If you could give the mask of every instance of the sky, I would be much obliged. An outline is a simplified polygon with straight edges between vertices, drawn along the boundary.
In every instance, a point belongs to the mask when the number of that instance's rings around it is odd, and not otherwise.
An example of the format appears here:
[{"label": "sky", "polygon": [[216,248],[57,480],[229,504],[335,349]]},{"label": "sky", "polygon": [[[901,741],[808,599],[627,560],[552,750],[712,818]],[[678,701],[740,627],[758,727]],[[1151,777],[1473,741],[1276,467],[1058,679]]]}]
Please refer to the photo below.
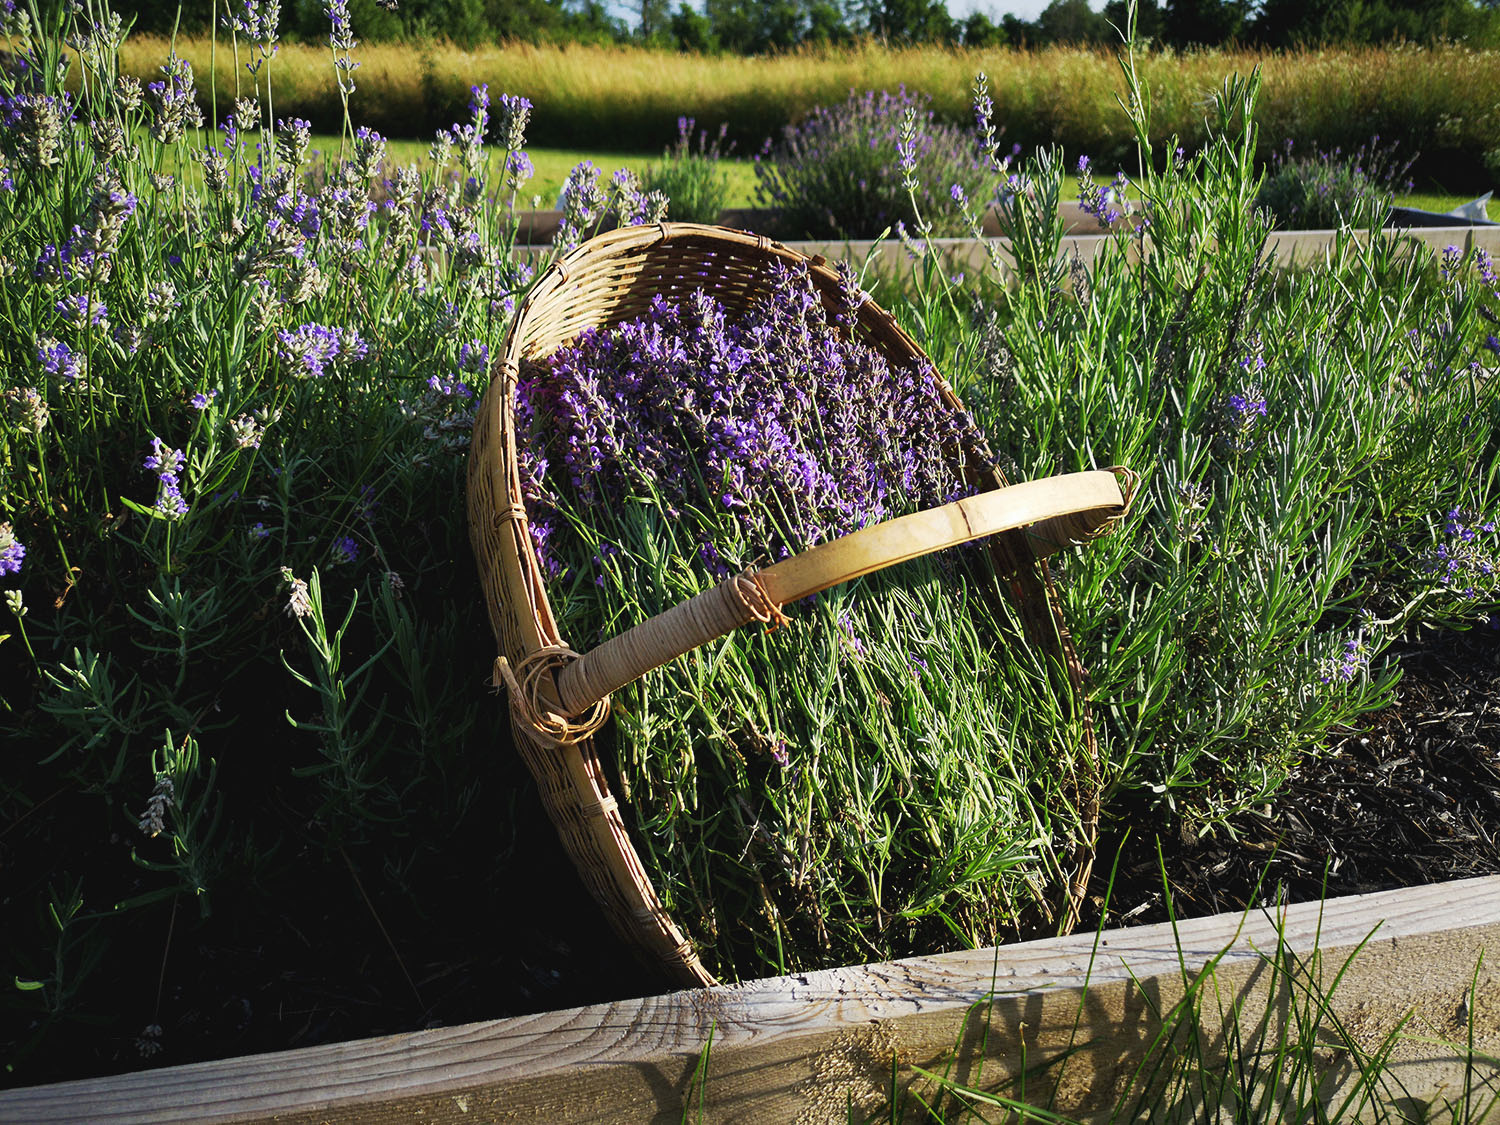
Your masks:
[{"label": "sky", "polygon": [[[961,20],[975,11],[981,11],[998,23],[1001,17],[1008,13],[1028,21],[1035,20],[1051,0],[946,0],[946,6],[951,16]],[[607,0],[610,10],[616,15],[629,21],[633,12],[638,11],[638,0],[633,4],[626,0]],[[1090,6],[1096,10],[1102,9],[1104,0],[1090,0]],[[697,0],[695,6],[702,10],[701,0]]]},{"label": "sky", "polygon": [[[957,19],[962,19],[976,10],[983,12],[996,22],[1005,14],[1012,14],[1024,20],[1031,21],[1037,18],[1051,0],[947,0],[947,7],[950,15]],[[1091,7],[1100,8],[1101,4],[1092,2]]]}]

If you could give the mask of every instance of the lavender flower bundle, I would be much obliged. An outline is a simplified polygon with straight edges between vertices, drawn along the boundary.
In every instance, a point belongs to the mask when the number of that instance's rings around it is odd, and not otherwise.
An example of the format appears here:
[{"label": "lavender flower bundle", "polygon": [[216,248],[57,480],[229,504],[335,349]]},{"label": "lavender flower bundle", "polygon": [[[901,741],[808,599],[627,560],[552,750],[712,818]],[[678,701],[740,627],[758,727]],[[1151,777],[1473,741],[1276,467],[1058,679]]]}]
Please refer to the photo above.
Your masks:
[{"label": "lavender flower bundle", "polygon": [[[792,625],[772,633],[744,630],[658,670],[614,696],[614,756],[639,852],[669,912],[690,935],[707,967],[721,978],[754,976],[998,941],[1054,901],[1063,882],[1058,859],[1078,829],[1064,800],[1029,781],[1050,772],[1030,767],[1062,729],[1043,668],[1017,641],[983,548],[913,562],[831,590],[795,608]],[[982,444],[970,418],[944,397],[930,364],[892,365],[852,333],[861,294],[850,283],[841,308],[825,308],[802,272],[780,268],[755,306],[735,317],[704,290],[675,303],[659,296],[645,316],[608,331],[591,331],[523,374],[516,395],[524,488],[534,538],[563,635],[585,647],[654,615],[749,565],[779,559],[873,523],[955,499],[967,491],[964,459]]]}]

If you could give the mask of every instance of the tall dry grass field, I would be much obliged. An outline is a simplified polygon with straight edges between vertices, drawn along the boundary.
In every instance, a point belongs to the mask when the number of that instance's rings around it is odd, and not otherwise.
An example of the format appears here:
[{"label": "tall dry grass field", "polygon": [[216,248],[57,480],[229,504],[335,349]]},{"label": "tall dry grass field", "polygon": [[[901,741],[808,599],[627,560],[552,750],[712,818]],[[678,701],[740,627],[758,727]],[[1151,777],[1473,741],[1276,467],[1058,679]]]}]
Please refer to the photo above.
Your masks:
[{"label": "tall dry grass field", "polygon": [[[361,46],[353,118],[395,136],[423,136],[461,115],[472,83],[527,96],[537,105],[530,137],[538,145],[652,150],[675,139],[679,114],[689,114],[710,128],[727,121],[743,152],[757,149],[762,140],[818,104],[841,100],[851,89],[911,87],[929,95],[940,117],[956,122],[969,117],[969,90],[976,71],[987,72],[1005,137],[1027,148],[1054,143],[1104,162],[1134,160],[1125,117],[1116,100],[1123,88],[1113,52],[1063,48],[1033,51],[858,47],[840,50],[806,50],[768,58],[708,57],[631,48],[504,46],[465,51],[452,45],[382,45]],[[1442,46],[1346,49],[1269,54],[1239,50],[1152,54],[1142,60],[1142,78],[1152,100],[1153,129],[1163,141],[1175,133],[1189,149],[1202,142],[1206,101],[1228,75],[1262,69],[1261,142],[1266,151],[1291,137],[1301,150],[1313,145],[1356,147],[1376,134],[1422,152],[1420,171],[1453,189],[1488,183],[1486,156],[1500,146],[1500,53]],[[321,129],[333,129],[343,119],[326,48],[285,44],[273,62],[276,113],[306,117]],[[142,76],[152,73],[168,50],[166,40],[142,38],[125,43],[121,66]],[[220,105],[248,81],[222,39],[215,60]],[[205,80],[211,59],[208,40],[179,41],[178,51]]]}]

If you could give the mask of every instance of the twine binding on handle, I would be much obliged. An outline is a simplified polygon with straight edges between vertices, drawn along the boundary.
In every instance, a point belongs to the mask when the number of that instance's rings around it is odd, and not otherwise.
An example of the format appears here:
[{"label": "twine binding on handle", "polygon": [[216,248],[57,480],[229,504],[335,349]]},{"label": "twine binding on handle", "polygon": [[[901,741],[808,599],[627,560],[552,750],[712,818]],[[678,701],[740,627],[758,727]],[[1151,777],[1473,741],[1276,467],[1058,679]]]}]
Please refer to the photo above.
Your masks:
[{"label": "twine binding on handle", "polygon": [[775,600],[770,597],[758,575],[753,568],[744,571],[735,577],[733,588],[753,620],[763,624],[768,632],[790,623],[790,619]]},{"label": "twine binding on handle", "polygon": [[610,714],[610,697],[606,696],[596,701],[580,716],[565,715],[544,700],[541,689],[559,669],[578,659],[581,655],[566,646],[550,644],[521,658],[513,669],[506,656],[498,656],[494,665],[494,682],[507,688],[516,720],[547,746],[570,746],[590,737],[603,727]]},{"label": "twine binding on handle", "polygon": [[1131,511],[1140,486],[1140,473],[1126,466],[1110,466],[1103,470],[1115,474],[1120,480],[1124,503],[1121,512],[1116,516],[1110,518],[1101,526],[1104,531],[1110,531],[1119,526]]}]

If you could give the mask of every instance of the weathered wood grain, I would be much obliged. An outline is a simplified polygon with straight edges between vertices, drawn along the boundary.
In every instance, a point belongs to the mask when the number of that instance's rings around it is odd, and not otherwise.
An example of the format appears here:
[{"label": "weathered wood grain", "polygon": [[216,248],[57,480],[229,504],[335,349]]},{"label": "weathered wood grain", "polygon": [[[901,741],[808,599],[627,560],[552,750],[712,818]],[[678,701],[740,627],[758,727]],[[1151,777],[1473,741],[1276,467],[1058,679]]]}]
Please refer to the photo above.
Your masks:
[{"label": "weathered wood grain", "polygon": [[[1281,915],[1233,915],[1093,934],[821,972],[410,1034],[0,1093],[0,1122],[277,1122],[681,1121],[684,1093],[712,1030],[703,1120],[775,1123],[845,1121],[846,1105],[876,1109],[889,1085],[892,1063],[937,1066],[963,1041],[958,1077],[970,1075],[982,1054],[987,1082],[1017,1070],[1022,1043],[1032,1064],[1075,1041],[1090,1044],[1068,1061],[1058,1099],[1060,1108],[1086,1116],[1106,1107],[1157,1028],[1152,1005],[1169,1005],[1182,991],[1182,965],[1192,972],[1222,953],[1216,975],[1223,995],[1253,993],[1267,978],[1263,955],[1281,939],[1302,958],[1320,947],[1332,972],[1349,952],[1370,939],[1338,987],[1334,1005],[1352,1034],[1373,1046],[1416,1007],[1415,1034],[1457,1042],[1472,1015],[1477,1048],[1500,1054],[1500,1000],[1492,965],[1500,961],[1500,878],[1486,878],[1286,908]],[[1426,1096],[1457,1080],[1449,1052],[1411,1039],[1396,1052],[1397,1071],[1412,1094]],[[1468,992],[1478,958],[1487,950],[1479,988]],[[978,1003],[986,1014],[963,1029],[966,1013]],[[988,1026],[988,1042],[979,1051],[980,1026]]]}]

